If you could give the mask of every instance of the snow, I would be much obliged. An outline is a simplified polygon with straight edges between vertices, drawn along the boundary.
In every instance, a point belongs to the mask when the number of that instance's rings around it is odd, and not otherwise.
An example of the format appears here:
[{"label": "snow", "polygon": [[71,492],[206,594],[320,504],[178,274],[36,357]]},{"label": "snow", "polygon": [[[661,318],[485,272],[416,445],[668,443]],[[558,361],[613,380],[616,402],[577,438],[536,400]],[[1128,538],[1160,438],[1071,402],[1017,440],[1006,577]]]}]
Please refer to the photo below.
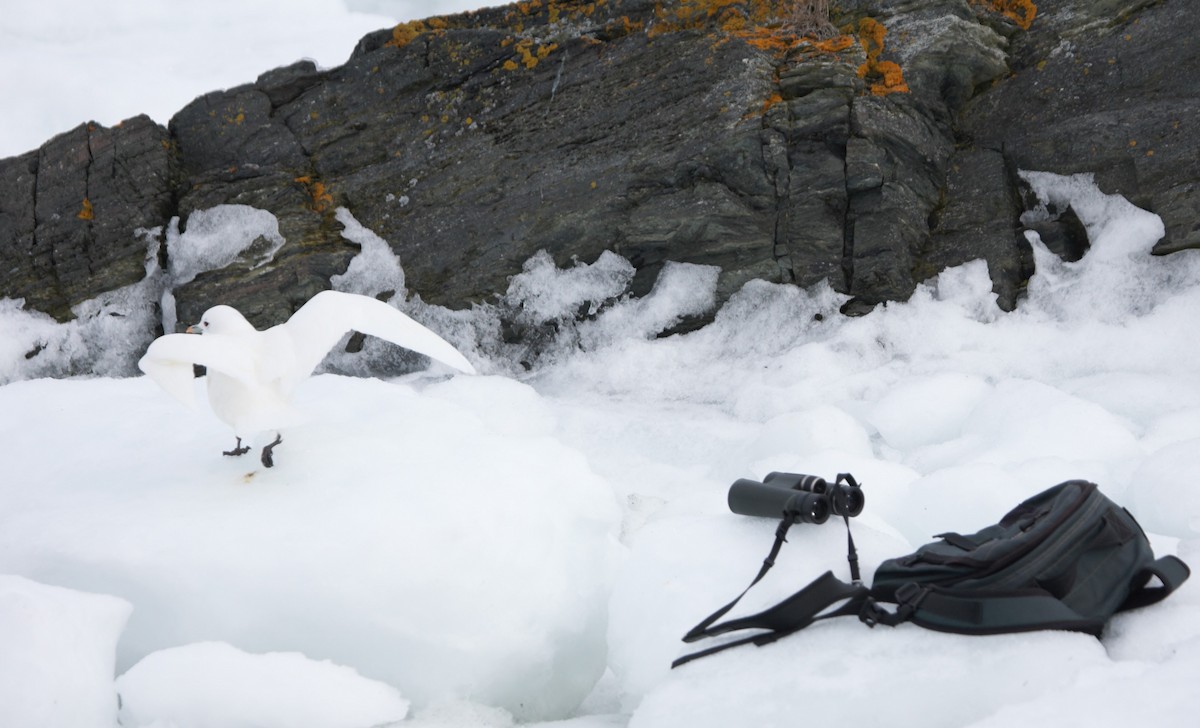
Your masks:
[{"label": "snow", "polygon": [[[310,422],[287,431],[273,468],[219,455],[232,439],[211,413],[185,411],[145,377],[122,378],[148,343],[141,333],[184,274],[157,269],[157,247],[187,236],[147,230],[147,279],[81,305],[68,325],[0,304],[0,725],[166,728],[208,724],[481,727],[636,728],[730,726],[1192,726],[1200,709],[1200,586],[1194,578],[1163,603],[1113,618],[1102,639],[1059,632],[973,637],[831,620],[762,648],[742,647],[671,670],[684,631],[746,587],[770,544],[775,523],[731,514],[724,499],[732,481],[771,472],[853,473],[865,488],[867,507],[852,523],[864,574],[946,530],[968,532],[995,521],[1021,499],[1068,478],[1089,478],[1138,517],[1159,553],[1200,564],[1200,339],[1192,334],[1200,304],[1200,253],[1150,256],[1160,219],[1096,188],[1090,177],[1022,173],[1046,206],[1075,208],[1092,245],[1074,264],[1055,259],[1033,236],[1037,271],[1017,312],[1000,312],[983,262],[947,269],[905,301],[850,320],[836,313],[845,298],[824,284],[806,290],[752,281],[716,312],[715,323],[684,335],[656,336],[715,305],[716,269],[672,263],[644,298],[625,294],[633,267],[613,254],[588,262],[533,258],[500,299],[457,312],[426,304],[405,289],[401,262],[373,232],[339,210],[345,237],[363,249],[338,287],[371,295],[396,291],[390,301],[461,348],[485,375],[452,377],[442,368],[374,380],[319,374],[297,390]],[[8,13],[0,56],[24,71],[2,79],[4,98],[0,155],[22,151],[89,117],[107,124],[147,109],[161,122],[191,97],[307,55],[336,64],[364,32],[413,16],[468,8],[444,3],[386,2],[105,6],[104,12],[61,0]],[[774,569],[736,611],[750,613],[784,597],[828,569],[846,579],[844,530],[834,522],[794,527]],[[267,214],[248,207],[214,226],[213,238],[252,266],[273,246]],[[545,354],[537,358],[500,336],[500,312],[545,331]],[[76,81],[81,57],[106,81],[103,100]],[[248,249],[227,234],[241,224],[259,230]],[[95,379],[57,379],[71,364],[92,368]],[[39,65],[66,78],[65,92],[34,72]],[[147,62],[147,55],[166,46],[172,62]],[[163,71],[168,81],[148,81],[134,71]]]},{"label": "snow", "polygon": [[[101,683],[123,695],[122,726],[294,724],[309,699],[324,694],[331,724],[371,726],[383,721],[355,691],[374,690],[384,708],[412,704],[400,725],[460,727],[549,723],[564,726],[764,725],[791,722],[801,700],[809,725],[1111,724],[1140,705],[1162,726],[1191,724],[1200,701],[1179,687],[1200,661],[1199,591],[1192,581],[1161,605],[1115,618],[1103,640],[1060,632],[968,638],[911,627],[869,630],[853,620],[825,623],[764,648],[744,647],[671,670],[684,630],[744,588],[770,544],[774,523],[730,514],[724,498],[732,480],[778,471],[854,474],[864,485],[868,507],[852,524],[864,573],[946,530],[971,531],[993,522],[1018,501],[1066,478],[1090,478],[1140,518],[1160,554],[1175,552],[1195,563],[1200,549],[1200,504],[1190,476],[1200,467],[1200,343],[1187,335],[1200,294],[1200,258],[1191,253],[1154,259],[1155,224],[1082,179],[1041,177],[1044,195],[1076,195],[1079,216],[1097,235],[1083,260],[1038,271],[1028,300],[1014,313],[999,312],[982,262],[947,270],[912,297],[852,320],[835,313],[843,298],[822,284],[807,290],[753,281],[718,311],[714,324],[688,334],[655,338],[666,326],[712,307],[715,269],[672,264],[645,298],[624,295],[631,268],[614,254],[557,268],[543,255],[532,260],[497,303],[454,313],[406,296],[401,265],[385,242],[341,211],[344,234],[381,266],[353,264],[339,285],[356,291],[394,290],[393,303],[439,328],[489,374],[458,377],[438,368],[383,380],[320,374],[299,387],[297,403],[312,419],[287,431],[273,469],[221,455],[229,434],[209,413],[184,411],[146,378],[24,379],[0,387],[0,457],[11,475],[0,486],[0,573],[127,602],[133,608]],[[795,527],[773,573],[738,606],[747,614],[782,598],[828,569],[846,578],[845,535],[837,526]],[[502,308],[559,324],[546,355],[525,372],[493,330]],[[14,642],[17,664],[62,660],[46,643]],[[1086,315],[1100,285],[1110,296],[1103,318]],[[111,647],[119,623],[90,635]],[[173,669],[207,677],[177,680]]]},{"label": "snow", "polygon": [[0,574],[0,725],[48,728],[107,728],[112,726],[118,702],[112,679],[116,642],[130,613],[132,605],[119,598],[40,584],[22,577]]},{"label": "snow", "polygon": [[[22,381],[0,389],[0,407],[24,424],[10,441],[13,473],[41,473],[36,494],[25,478],[10,478],[0,489],[5,504],[0,573],[34,574],[41,579],[119,594],[135,605],[116,657],[119,673],[163,647],[216,640],[253,652],[291,651],[354,668],[364,676],[396,685],[404,696],[425,704],[449,697],[467,698],[524,716],[562,715],[580,702],[604,669],[604,620],[606,596],[617,558],[618,508],[605,482],[590,472],[582,455],[546,437],[547,417],[525,385],[504,379],[491,386],[486,378],[414,386],[323,375],[308,383],[298,404],[321,422],[288,430],[271,469],[219,455],[233,440],[219,424],[181,409],[145,378],[97,381]],[[47,433],[73,446],[47,464],[40,440]],[[67,406],[42,406],[63,383],[74,389]],[[513,414],[499,420],[489,413],[494,407]]]},{"label": "snow", "polygon": [[311,728],[352,728],[398,722],[406,716],[409,703],[387,684],[362,678],[354,670],[325,661],[317,662],[297,653],[249,654],[222,642],[206,642],[160,650],[143,658],[116,681],[122,700],[120,720],[123,725],[165,724],[183,728],[289,728],[302,725]]}]

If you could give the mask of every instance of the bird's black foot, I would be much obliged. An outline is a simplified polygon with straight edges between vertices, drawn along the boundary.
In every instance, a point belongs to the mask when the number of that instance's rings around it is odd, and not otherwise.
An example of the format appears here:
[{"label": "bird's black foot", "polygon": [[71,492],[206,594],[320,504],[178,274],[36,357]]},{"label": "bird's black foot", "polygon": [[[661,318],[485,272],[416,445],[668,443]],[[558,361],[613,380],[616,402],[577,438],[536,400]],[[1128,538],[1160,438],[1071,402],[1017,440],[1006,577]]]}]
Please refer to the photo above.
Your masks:
[{"label": "bird's black foot", "polygon": [[251,449],[247,446],[242,446],[242,442],[240,437],[237,437],[237,445],[233,450],[227,451],[223,451],[223,455],[228,456],[240,456],[246,453]]},{"label": "bird's black foot", "polygon": [[278,433],[276,439],[262,449],[261,461],[266,468],[273,467],[273,458],[272,454],[274,447],[281,443],[283,438]]}]

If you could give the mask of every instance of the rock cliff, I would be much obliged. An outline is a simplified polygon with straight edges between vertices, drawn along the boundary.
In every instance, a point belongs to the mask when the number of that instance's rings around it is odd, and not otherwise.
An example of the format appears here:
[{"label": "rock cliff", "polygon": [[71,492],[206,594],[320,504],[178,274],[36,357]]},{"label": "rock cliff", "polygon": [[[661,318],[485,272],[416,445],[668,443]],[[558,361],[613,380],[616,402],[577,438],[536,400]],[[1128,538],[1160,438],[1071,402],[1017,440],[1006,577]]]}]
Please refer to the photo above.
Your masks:
[{"label": "rock cliff", "polygon": [[[645,294],[667,260],[719,265],[719,300],[754,278],[808,285],[824,279],[852,297],[847,314],[908,296],[919,282],[950,265],[985,258],[1002,307],[1015,307],[1032,264],[1020,217],[1030,201],[1016,171],[1094,172],[1101,187],[1161,215],[1168,230],[1155,253],[1200,247],[1200,168],[1196,168],[1200,20],[1184,0],[949,0],[843,0],[830,14],[831,25],[806,37],[782,0],[527,0],[509,6],[403,24],[364,37],[344,66],[322,71],[306,61],[267,72],[250,84],[201,96],[176,114],[166,129],[141,116],[109,129],[87,123],[22,156],[0,161],[0,298],[24,298],[26,307],[69,321],[73,305],[145,277],[146,230],[168,230],[171,220],[223,204],[245,204],[274,213],[286,243],[258,267],[235,263],[201,274],[173,291],[181,320],[190,320],[216,301],[236,305],[259,327],[278,322],[347,267],[358,248],[342,236],[334,211],[341,206],[391,245],[404,266],[407,288],[427,302],[458,308],[494,299],[533,254],[545,249],[560,266],[613,251],[634,264],[630,293]],[[1081,256],[1088,241],[1069,209],[1036,224],[1047,243],[1064,258]],[[164,267],[173,255],[168,243],[157,252]]]}]

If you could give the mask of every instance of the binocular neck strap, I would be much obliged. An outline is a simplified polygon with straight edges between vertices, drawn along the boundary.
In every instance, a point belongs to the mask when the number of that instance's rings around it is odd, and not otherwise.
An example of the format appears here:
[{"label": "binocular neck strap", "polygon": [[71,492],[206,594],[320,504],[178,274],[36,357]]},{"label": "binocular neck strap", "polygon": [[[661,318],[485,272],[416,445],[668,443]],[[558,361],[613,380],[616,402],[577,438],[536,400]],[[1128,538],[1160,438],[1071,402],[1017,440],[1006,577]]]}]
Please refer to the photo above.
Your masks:
[{"label": "binocular neck strap", "polygon": [[730,602],[713,613],[690,630],[683,638],[683,642],[692,642],[710,635],[708,629],[718,620],[731,610],[749,590],[763,578],[773,566],[783,544],[786,540],[786,534],[797,518],[797,513],[793,511],[786,511],[776,531],[774,542],[758,573],[747,587],[736,597]]},{"label": "binocular neck strap", "polygon": [[[761,629],[769,631],[715,646],[680,658],[671,663],[673,668],[704,656],[746,643],[767,644],[809,625],[819,619],[858,613],[860,604],[869,592],[861,583],[857,554],[850,530],[848,517],[844,516],[848,538],[848,558],[853,584],[847,584],[835,578],[831,572],[827,572],[806,587],[774,607],[750,616],[716,623],[726,614],[735,607],[748,591],[764,577],[773,566],[789,531],[799,515],[795,512],[786,511],[777,528],[774,542],[758,573],[747,587],[735,598],[688,631],[682,640],[687,643],[741,629]],[[819,613],[837,601],[852,600],[840,609],[818,617]]]},{"label": "binocular neck strap", "polygon": [[849,516],[843,515],[847,531],[848,545],[848,560],[852,583],[857,585],[862,582],[856,547],[852,535],[850,527]]}]

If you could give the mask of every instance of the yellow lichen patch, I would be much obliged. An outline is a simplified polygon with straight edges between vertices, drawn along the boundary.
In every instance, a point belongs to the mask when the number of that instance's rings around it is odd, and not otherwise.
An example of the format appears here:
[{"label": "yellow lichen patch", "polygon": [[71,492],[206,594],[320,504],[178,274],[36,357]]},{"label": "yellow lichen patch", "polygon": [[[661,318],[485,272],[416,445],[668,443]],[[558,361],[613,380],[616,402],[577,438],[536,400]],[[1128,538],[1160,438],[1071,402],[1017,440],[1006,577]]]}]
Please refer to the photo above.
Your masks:
[{"label": "yellow lichen patch", "polygon": [[531,39],[525,38],[516,42],[514,48],[516,55],[503,63],[502,68],[507,71],[515,71],[521,64],[527,69],[533,69],[552,52],[558,48],[557,43],[537,44]]},{"label": "yellow lichen patch", "polygon": [[513,25],[519,33],[523,31],[523,24],[519,23],[520,18],[535,18],[544,15],[546,22],[551,25],[555,24],[564,19],[575,21],[592,16],[597,8],[602,7],[607,4],[607,0],[594,0],[586,2],[579,0],[523,0],[515,4],[505,15],[505,20]]},{"label": "yellow lichen patch", "polygon": [[77,214],[78,219],[89,221],[94,218],[94,213],[93,206],[89,199],[85,197],[82,202],[81,210]]},{"label": "yellow lichen patch", "polygon": [[403,48],[420,36],[427,33],[434,34],[442,34],[450,27],[450,23],[443,15],[422,20],[416,20],[399,24],[392,29],[392,38],[383,45],[391,47]]},{"label": "yellow lichen patch", "polygon": [[882,96],[892,93],[906,93],[910,90],[903,78],[902,70],[899,65],[891,61],[878,60],[884,49],[884,38],[887,32],[882,24],[870,17],[865,17],[859,21],[858,27],[860,42],[866,54],[866,61],[857,68],[857,75],[870,83],[869,89],[873,95]]}]

